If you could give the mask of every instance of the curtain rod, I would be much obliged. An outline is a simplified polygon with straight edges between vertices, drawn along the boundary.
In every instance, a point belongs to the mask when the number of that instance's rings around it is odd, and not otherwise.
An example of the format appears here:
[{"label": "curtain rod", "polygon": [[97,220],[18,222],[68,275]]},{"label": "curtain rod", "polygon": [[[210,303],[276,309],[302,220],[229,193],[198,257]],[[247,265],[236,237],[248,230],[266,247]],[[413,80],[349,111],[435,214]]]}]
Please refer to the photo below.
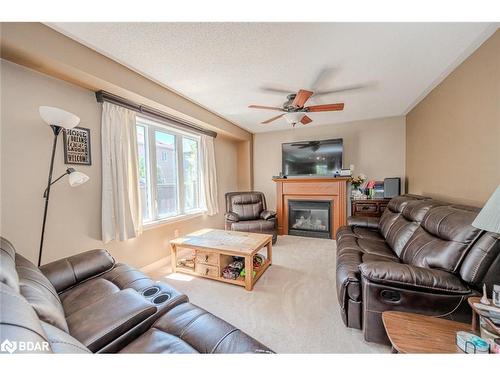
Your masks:
[{"label": "curtain rod", "polygon": [[96,98],[98,103],[107,102],[121,106],[145,115],[151,117],[161,120],[167,121],[178,127],[192,131],[210,136],[215,138],[218,134],[213,131],[205,129],[187,121],[182,120],[171,115],[147,106],[139,104],[114,94],[101,90],[96,92]]}]

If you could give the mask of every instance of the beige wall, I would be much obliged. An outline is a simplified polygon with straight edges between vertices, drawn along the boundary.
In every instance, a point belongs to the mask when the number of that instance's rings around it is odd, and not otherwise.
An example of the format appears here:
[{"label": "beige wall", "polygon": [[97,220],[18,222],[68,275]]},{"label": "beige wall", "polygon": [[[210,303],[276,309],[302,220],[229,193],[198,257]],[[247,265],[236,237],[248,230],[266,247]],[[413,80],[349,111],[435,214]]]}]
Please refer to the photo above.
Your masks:
[{"label": "beige wall", "polygon": [[456,202],[482,206],[500,182],[500,31],[498,31],[456,69],[407,115],[407,146],[406,169],[409,193],[423,194]]},{"label": "beige wall", "polygon": [[[251,190],[253,185],[253,164],[252,153],[253,141],[243,141],[238,143],[238,148],[237,155],[238,167],[237,171],[238,191]],[[248,173],[249,170],[252,173]]]},{"label": "beige wall", "polygon": [[343,138],[344,147],[343,164],[348,168],[352,163],[355,167],[355,174],[365,174],[370,179],[382,179],[386,177],[403,177],[405,164],[405,117],[393,117],[387,118],[315,127],[309,127],[305,126],[283,131],[260,133],[254,134],[254,188],[265,193],[270,208],[274,208],[276,204],[275,185],[271,177],[278,174],[281,170],[281,144],[294,141],[317,140],[336,138]]},{"label": "beige wall", "polygon": [[[60,107],[76,114],[81,118],[81,126],[91,128],[92,166],[80,166],[76,168],[90,176],[90,182],[77,188],[70,188],[66,181],[61,181],[52,189],[44,250],[44,263],[89,249],[104,247],[110,250],[116,259],[140,267],[157,260],[168,254],[168,242],[177,228],[182,234],[204,227],[222,227],[224,207],[223,192],[237,189],[237,142],[221,136],[217,137],[215,144],[218,173],[219,202],[222,213],[214,217],[202,216],[148,230],[139,238],[123,242],[112,242],[104,246],[100,240],[101,202],[100,120],[101,106],[97,103],[93,92],[33,71],[7,61],[1,60],[1,195],[0,208],[1,214],[0,233],[12,241],[21,254],[36,262],[44,202],[42,194],[46,184],[52,137],[50,129],[39,117],[38,108],[41,104]],[[59,138],[54,175],[60,175],[66,168],[63,162],[62,137]]]}]

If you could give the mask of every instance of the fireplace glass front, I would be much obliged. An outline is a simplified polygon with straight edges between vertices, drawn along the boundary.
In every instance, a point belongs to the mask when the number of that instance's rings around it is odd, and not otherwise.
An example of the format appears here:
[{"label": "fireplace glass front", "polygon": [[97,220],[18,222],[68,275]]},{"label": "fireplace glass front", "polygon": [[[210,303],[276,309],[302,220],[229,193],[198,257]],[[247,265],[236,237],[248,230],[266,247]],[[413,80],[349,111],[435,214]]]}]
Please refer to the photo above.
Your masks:
[{"label": "fireplace glass front", "polygon": [[288,231],[290,235],[304,236],[322,238],[331,238],[331,201],[292,200],[288,200]]}]

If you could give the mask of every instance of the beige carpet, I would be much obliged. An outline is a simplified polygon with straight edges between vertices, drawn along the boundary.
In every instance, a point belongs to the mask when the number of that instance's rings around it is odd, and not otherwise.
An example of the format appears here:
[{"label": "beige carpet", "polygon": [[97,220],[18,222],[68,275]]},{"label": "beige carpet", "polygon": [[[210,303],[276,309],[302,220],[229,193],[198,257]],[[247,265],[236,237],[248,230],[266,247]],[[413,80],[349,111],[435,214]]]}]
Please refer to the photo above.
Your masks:
[{"label": "beige carpet", "polygon": [[248,292],[242,287],[181,274],[171,274],[170,266],[166,266],[149,269],[148,273],[154,278],[168,283],[189,296],[191,302],[200,306],[240,328],[278,353],[389,353],[389,347],[364,342],[361,331],[345,327],[340,316],[335,287],[335,241],[291,236],[280,236],[273,250],[273,264],[264,274],[256,284],[252,292]]}]

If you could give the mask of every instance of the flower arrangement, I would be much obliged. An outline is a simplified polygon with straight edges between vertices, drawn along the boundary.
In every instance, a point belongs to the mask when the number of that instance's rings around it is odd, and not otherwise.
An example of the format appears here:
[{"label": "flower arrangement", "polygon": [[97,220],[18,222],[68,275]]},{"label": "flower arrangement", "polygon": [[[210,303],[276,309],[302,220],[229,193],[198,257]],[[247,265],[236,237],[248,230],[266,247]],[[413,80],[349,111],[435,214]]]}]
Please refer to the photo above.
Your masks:
[{"label": "flower arrangement", "polygon": [[355,176],[350,177],[349,181],[353,187],[354,189],[358,189],[365,180],[366,182],[366,177],[364,174],[360,174],[360,175],[353,177]]}]

